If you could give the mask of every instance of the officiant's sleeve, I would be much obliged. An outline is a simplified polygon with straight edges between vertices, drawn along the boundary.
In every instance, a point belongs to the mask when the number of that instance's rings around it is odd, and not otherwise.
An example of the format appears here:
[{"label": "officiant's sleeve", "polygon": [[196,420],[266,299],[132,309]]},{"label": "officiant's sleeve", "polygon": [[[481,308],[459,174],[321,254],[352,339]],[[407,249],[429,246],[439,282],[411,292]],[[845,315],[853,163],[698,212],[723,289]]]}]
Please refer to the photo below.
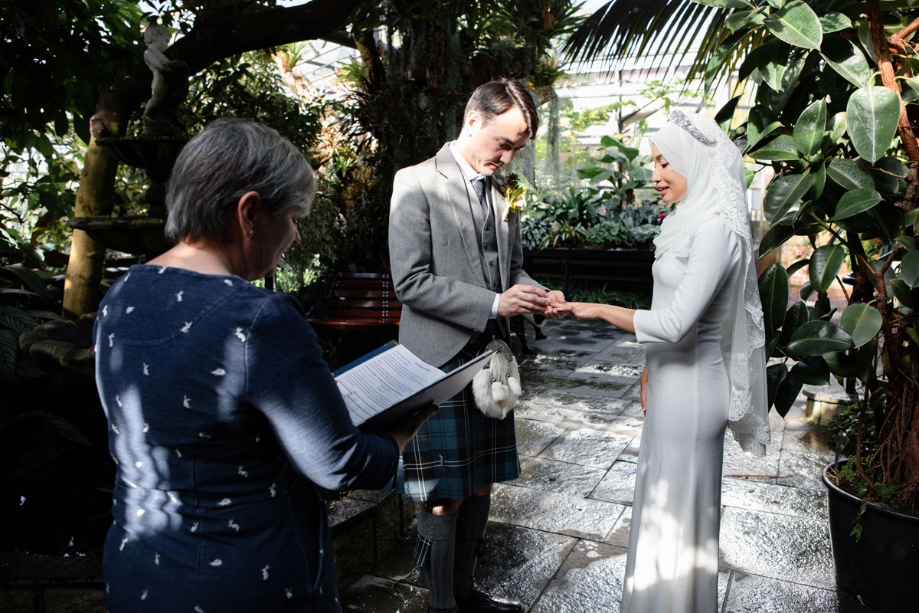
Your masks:
[{"label": "officiant's sleeve", "polygon": [[634,327],[637,340],[642,343],[664,342],[675,343],[681,341],[700,319],[741,259],[741,244],[727,221],[720,217],[714,217],[701,225],[693,237],[686,268],[670,305],[663,309],[637,310],[634,316]]}]

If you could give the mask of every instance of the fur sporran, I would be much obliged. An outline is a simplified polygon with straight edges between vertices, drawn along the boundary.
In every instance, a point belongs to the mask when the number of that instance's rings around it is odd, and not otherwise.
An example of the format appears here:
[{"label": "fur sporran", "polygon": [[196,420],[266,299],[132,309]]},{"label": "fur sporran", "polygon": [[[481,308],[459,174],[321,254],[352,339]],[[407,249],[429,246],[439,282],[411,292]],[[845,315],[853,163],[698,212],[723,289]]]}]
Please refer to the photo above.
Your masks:
[{"label": "fur sporran", "polygon": [[496,350],[485,367],[474,377],[472,385],[474,398],[477,406],[486,416],[498,419],[503,419],[514,408],[521,393],[521,387],[517,362],[507,344],[503,341],[495,339],[488,344],[485,351]]}]

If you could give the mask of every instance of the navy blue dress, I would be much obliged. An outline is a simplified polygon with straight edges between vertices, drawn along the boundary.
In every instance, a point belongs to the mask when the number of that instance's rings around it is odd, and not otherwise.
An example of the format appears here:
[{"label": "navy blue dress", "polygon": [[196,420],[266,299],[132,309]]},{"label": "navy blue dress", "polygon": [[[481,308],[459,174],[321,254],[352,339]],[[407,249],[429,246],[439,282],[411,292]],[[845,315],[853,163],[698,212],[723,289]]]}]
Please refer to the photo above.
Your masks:
[{"label": "navy blue dress", "polygon": [[321,489],[380,488],[395,475],[399,450],[391,436],[361,433],[352,424],[309,324],[294,298],[260,289],[238,277],[206,275],[168,267],[135,266],[109,290],[99,310],[95,331],[97,387],[109,422],[109,448],[118,467],[113,498],[114,523],[106,539],[103,563],[109,611],[181,611],[211,613],[230,611],[340,611],[331,539]]}]

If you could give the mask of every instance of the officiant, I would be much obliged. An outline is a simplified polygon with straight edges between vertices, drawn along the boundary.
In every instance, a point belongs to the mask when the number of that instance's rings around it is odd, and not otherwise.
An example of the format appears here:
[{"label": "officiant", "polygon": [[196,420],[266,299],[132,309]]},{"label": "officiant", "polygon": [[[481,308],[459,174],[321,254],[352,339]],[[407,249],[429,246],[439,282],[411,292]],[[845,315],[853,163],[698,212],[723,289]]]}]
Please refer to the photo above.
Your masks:
[{"label": "officiant", "polygon": [[[518,82],[502,79],[484,84],[474,91],[467,104],[458,139],[444,145],[434,158],[396,173],[390,211],[389,242],[394,289],[403,304],[399,341],[426,362],[450,371],[481,353],[491,340],[509,338],[508,317],[520,314],[546,314],[549,301],[565,301],[561,292],[548,290],[530,278],[522,268],[523,259],[517,202],[506,201],[507,182],[499,173],[536,134],[539,119],[530,92]],[[470,386],[440,407],[403,452],[397,487],[411,500],[423,502],[414,557],[428,579],[431,612],[523,612],[522,604],[501,601],[474,589],[473,572],[488,518],[492,484],[517,478],[520,470],[516,447],[513,412],[502,419],[485,416],[475,405]]]}]

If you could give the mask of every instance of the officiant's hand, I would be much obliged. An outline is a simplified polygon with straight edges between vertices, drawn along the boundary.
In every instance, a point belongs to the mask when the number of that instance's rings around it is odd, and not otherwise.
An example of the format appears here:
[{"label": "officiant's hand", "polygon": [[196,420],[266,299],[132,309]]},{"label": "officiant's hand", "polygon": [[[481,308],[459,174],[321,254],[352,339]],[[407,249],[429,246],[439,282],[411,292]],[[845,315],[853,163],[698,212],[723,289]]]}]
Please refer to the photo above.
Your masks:
[{"label": "officiant's hand", "polygon": [[431,417],[440,407],[432,404],[427,408],[405,420],[398,429],[389,432],[390,436],[394,439],[398,446],[400,455],[408,443],[416,434],[425,421]]}]

